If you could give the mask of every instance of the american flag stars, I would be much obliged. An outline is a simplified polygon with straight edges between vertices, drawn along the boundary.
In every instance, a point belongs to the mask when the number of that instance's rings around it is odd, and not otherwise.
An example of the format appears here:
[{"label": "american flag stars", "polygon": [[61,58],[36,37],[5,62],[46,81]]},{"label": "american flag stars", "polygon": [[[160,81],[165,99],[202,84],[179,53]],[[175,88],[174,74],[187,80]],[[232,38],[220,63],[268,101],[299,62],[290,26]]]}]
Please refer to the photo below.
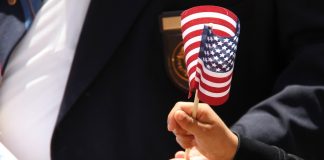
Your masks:
[{"label": "american flag stars", "polygon": [[203,38],[200,52],[199,57],[201,58],[205,65],[205,67],[209,69],[210,71],[223,73],[228,71],[232,69],[234,65],[235,54],[237,48],[238,38],[237,36],[229,37],[220,37],[216,35],[213,34],[212,29],[212,28],[208,26],[204,26],[209,30],[205,34],[206,38],[205,39]]}]

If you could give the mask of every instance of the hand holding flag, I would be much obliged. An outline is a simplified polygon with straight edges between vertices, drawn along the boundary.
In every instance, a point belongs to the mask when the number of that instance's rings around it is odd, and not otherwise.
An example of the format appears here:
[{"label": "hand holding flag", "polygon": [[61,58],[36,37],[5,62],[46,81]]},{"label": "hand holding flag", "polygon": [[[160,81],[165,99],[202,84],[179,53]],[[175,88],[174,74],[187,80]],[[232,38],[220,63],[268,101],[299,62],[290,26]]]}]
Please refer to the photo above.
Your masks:
[{"label": "hand holding flag", "polygon": [[[231,82],[238,41],[238,37],[240,32],[240,26],[239,21],[236,15],[227,9],[216,6],[197,6],[184,11],[181,15],[181,23],[182,35],[184,42],[184,46],[185,58],[189,80],[189,97],[191,96],[191,92],[196,90],[194,104],[194,108],[192,114],[193,119],[196,119],[196,111],[198,106],[199,100],[211,105],[216,106],[220,105],[226,102],[229,96]],[[186,149],[186,154],[189,155],[189,149]],[[185,158],[189,160],[188,156]]]}]

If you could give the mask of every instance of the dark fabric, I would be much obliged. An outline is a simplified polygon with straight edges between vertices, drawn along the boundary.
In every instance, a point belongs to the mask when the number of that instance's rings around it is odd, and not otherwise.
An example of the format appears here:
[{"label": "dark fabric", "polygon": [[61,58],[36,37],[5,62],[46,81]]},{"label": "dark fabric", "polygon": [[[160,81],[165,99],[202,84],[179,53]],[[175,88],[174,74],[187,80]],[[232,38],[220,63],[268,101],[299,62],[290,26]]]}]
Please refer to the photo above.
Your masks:
[{"label": "dark fabric", "polygon": [[302,160],[302,158],[296,156],[291,154],[286,153],[285,151],[279,148],[274,146],[270,146],[261,142],[243,137],[239,138],[240,145],[235,157],[234,156],[234,160]]},{"label": "dark fabric", "polygon": [[[276,49],[275,54],[278,54],[276,60],[281,61],[284,57],[288,60],[285,68],[278,77],[274,86],[274,91],[275,95],[258,104],[236,123],[232,128],[234,131],[243,136],[263,142],[267,144],[278,146],[287,152],[306,159],[324,159],[321,147],[324,141],[323,125],[324,121],[323,107],[324,94],[323,90],[324,78],[324,20],[320,17],[324,16],[323,3],[322,1],[297,1],[284,0],[282,1],[276,1],[272,2],[272,14],[275,18],[273,29],[277,39],[277,44],[272,47]],[[260,9],[268,10],[260,7]]]},{"label": "dark fabric", "polygon": [[[263,142],[268,144],[277,146],[283,149],[287,152],[301,157],[307,159],[323,159],[322,148],[321,146],[324,142],[323,134],[324,135],[323,127],[324,119],[324,86],[307,86],[291,85],[276,95],[268,99],[254,107],[246,114],[232,127],[233,131],[245,137]],[[251,150],[258,148],[252,146]],[[249,148],[246,143],[246,148]],[[244,149],[243,152],[248,149]]]},{"label": "dark fabric", "polygon": [[[168,78],[164,62],[162,36],[159,29],[159,16],[165,11],[180,11],[198,5],[208,4],[217,5],[230,9],[240,18],[241,26],[241,31],[229,101],[225,104],[215,109],[228,125],[232,124],[252,106],[272,95],[278,93],[289,84],[320,85],[324,84],[323,67],[323,30],[324,26],[323,17],[322,0],[295,1],[289,0],[230,0],[222,1],[208,0],[204,1],[190,0],[119,0],[115,1],[97,0],[92,0],[82,32],[75,56],[56,127],[53,136],[51,149],[53,160],[114,159],[163,160],[173,157],[175,151],[180,149],[173,136],[166,128],[166,118],[169,111],[177,101],[186,100],[187,94],[176,87]],[[307,157],[312,154],[318,154],[320,140],[314,141],[319,134],[318,129],[322,123],[311,117],[313,124],[310,129],[303,130],[298,124],[303,124],[299,118],[295,119],[293,127],[285,127],[261,130],[250,136],[247,131],[238,133],[272,144],[276,144],[288,152]],[[272,132],[276,135],[277,129],[284,132],[270,141],[264,137]],[[292,135],[289,129],[298,127],[299,135],[295,138],[285,135]],[[283,100],[288,106],[293,105],[295,100]],[[247,130],[243,125],[246,131],[259,125],[256,120]],[[316,112],[314,107],[307,107],[307,111]],[[308,117],[309,112],[301,112],[302,117]],[[299,115],[299,111],[293,109],[288,111]],[[298,146],[304,145],[303,150],[299,150]],[[299,137],[306,136],[305,142]],[[0,25],[0,31],[6,28]],[[293,144],[297,144],[296,148],[291,148]]]},{"label": "dark fabric", "polygon": [[[13,49],[14,47],[25,32],[24,23],[24,18],[22,10],[20,5],[18,2],[16,5],[12,6],[9,5],[6,0],[2,0],[1,2],[0,0],[0,71],[2,75],[3,73],[3,69],[6,63],[7,59],[7,58]],[[0,77],[2,77],[1,74]]]}]

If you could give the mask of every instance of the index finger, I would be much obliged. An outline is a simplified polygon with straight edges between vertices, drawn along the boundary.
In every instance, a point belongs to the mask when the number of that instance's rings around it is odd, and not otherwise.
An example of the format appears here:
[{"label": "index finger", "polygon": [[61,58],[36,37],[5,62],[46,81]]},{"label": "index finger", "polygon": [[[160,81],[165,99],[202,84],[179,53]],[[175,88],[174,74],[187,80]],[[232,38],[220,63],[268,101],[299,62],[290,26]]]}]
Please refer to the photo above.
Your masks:
[{"label": "index finger", "polygon": [[193,103],[191,102],[177,102],[170,112],[167,119],[168,125],[168,130],[170,131],[181,130],[181,127],[179,126],[174,118],[174,115],[177,110],[181,109],[181,106],[193,106]]}]

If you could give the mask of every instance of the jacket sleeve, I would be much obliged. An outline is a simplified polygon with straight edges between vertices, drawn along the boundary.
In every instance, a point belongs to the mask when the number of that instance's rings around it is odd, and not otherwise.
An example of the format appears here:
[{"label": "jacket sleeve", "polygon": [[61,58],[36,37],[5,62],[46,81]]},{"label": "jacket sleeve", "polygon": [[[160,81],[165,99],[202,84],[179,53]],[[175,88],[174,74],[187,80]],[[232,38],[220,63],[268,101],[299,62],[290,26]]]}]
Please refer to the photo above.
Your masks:
[{"label": "jacket sleeve", "polygon": [[302,160],[302,158],[298,157],[298,156],[286,153],[284,150],[275,146],[268,145],[259,141],[254,140],[241,136],[238,135],[239,139],[239,147],[234,159],[235,160],[243,160],[247,159],[252,160]]},{"label": "jacket sleeve", "polygon": [[[324,143],[323,137],[324,133],[323,129],[324,117],[324,57],[324,21],[322,17],[324,16],[323,1],[315,0],[302,0],[300,1],[284,0],[274,1],[276,8],[277,22],[276,26],[278,41],[280,55],[288,55],[289,63],[278,77],[274,89],[274,94],[252,108],[240,119],[231,127],[233,131],[244,137],[262,142],[271,145],[280,147],[288,153],[294,154],[306,159],[324,159],[322,147]],[[259,147],[252,147],[246,144],[249,140],[242,139],[242,150],[240,150],[238,156],[242,153],[249,152],[248,148],[256,149]],[[277,154],[282,153],[280,149],[271,147],[263,147],[268,149]],[[278,55],[278,60],[282,57]]]},{"label": "jacket sleeve", "polygon": [[[236,123],[232,126],[232,130],[238,134],[247,138],[257,140],[270,145],[274,145],[279,147],[290,153],[295,154],[306,159],[321,159],[322,152],[321,147],[324,142],[323,135],[323,130],[324,116],[323,112],[324,100],[324,86],[310,86],[292,85],[285,88],[285,89],[274,96],[262,102],[251,109]],[[242,144],[243,148],[247,148],[246,142],[244,138],[242,138]],[[250,150],[243,149],[241,152],[249,151]]]}]

